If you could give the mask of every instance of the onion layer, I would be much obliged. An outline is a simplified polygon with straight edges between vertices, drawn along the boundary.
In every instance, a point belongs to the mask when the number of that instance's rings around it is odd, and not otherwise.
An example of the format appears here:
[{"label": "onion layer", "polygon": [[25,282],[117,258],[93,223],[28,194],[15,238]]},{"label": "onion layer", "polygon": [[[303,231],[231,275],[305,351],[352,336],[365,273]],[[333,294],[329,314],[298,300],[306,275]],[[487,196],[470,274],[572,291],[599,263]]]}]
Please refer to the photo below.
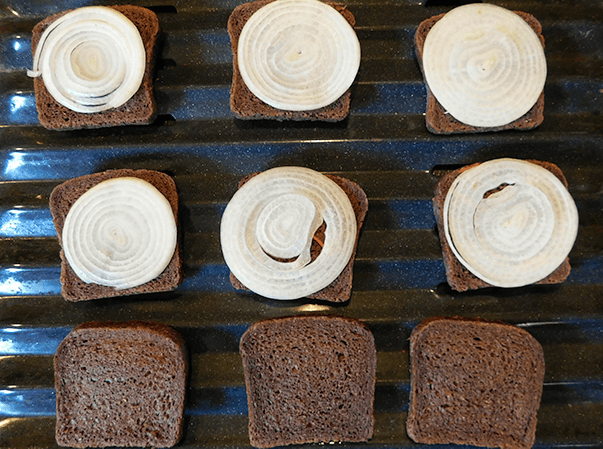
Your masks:
[{"label": "onion layer", "polygon": [[87,191],[76,201],[67,214],[62,233],[62,244],[66,259],[74,271],[84,282],[124,289],[139,286],[159,276],[168,265],[175,251],[177,240],[177,231],[175,218],[168,200],[151,184],[141,179],[133,177],[121,177],[103,181]]},{"label": "onion layer", "polygon": [[137,91],[142,81],[146,68],[146,53],[143,41],[137,28],[126,16],[111,8],[98,6],[75,9],[60,17],[49,25],[42,35],[35,51],[33,68],[27,75],[34,77],[42,76],[45,86],[56,101],[71,110],[82,113],[93,113],[120,106],[130,99]]},{"label": "onion layer", "polygon": [[278,109],[296,111],[314,110],[331,104],[344,94],[354,81],[360,64],[360,45],[354,30],[341,14],[332,7],[317,0],[278,0],[261,8],[247,21],[241,33],[238,46],[238,64],[243,80],[252,93],[266,103]]},{"label": "onion layer", "polygon": [[[228,204],[221,220],[221,242],[224,258],[232,273],[249,289],[263,296],[274,299],[297,299],[314,293],[327,286],[336,279],[346,266],[353,252],[356,239],[357,225],[353,208],[345,192],[335,183],[324,175],[309,169],[298,167],[280,167],[263,172],[252,178],[239,189]],[[316,259],[310,263],[310,248],[314,233],[324,220],[326,226],[324,246]],[[287,258],[298,257],[294,262],[279,262],[272,257]]]},{"label": "onion layer", "polygon": [[444,227],[446,238],[455,256],[470,272],[491,285],[502,287],[517,287],[534,283],[548,276],[564,262],[574,244],[578,228],[578,213],[572,197],[558,178],[545,168],[525,161],[510,159],[499,159],[483,163],[462,173],[455,179],[448,192],[443,207]]},{"label": "onion layer", "polygon": [[521,17],[509,10],[494,5],[478,3],[466,5],[455,8],[442,17],[429,32],[425,40],[422,63],[427,84],[434,95],[446,111],[459,121],[472,126],[493,127],[506,125],[527,113],[537,101],[543,90],[546,77],[546,62],[543,47],[537,35]]}]

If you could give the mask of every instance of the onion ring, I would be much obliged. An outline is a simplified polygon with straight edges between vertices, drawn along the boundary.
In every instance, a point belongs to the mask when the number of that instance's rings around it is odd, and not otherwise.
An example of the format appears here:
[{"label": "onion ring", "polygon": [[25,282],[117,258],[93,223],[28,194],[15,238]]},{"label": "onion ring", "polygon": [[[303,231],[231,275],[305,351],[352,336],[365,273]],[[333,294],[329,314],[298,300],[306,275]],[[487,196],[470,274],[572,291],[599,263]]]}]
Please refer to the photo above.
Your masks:
[{"label": "onion ring", "polygon": [[146,69],[146,50],[138,29],[126,16],[109,7],[94,6],[75,9],[63,15],[49,25],[42,35],[35,51],[33,67],[27,74],[32,77],[42,77],[45,85],[51,95],[57,102],[73,111],[81,113],[94,113],[121,106],[129,100],[139,89]]}]

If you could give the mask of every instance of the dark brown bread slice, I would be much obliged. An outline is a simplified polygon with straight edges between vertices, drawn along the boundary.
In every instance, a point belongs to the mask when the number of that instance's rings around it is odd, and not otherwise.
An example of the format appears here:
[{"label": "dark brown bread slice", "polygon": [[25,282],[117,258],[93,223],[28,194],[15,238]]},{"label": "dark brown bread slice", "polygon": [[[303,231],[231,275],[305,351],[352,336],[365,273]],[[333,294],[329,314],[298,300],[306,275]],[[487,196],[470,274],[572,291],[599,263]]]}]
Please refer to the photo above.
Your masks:
[{"label": "dark brown bread slice", "polygon": [[[244,119],[306,120],[325,121],[333,122],[340,121],[346,118],[349,112],[351,93],[351,88],[341,97],[332,104],[319,109],[308,111],[290,111],[277,109],[265,103],[253,94],[245,84],[240,74],[237,62],[239,37],[245,24],[254,13],[262,7],[276,0],[258,0],[258,1],[242,4],[235,8],[228,21],[228,32],[230,36],[233,55],[233,80],[231,88],[230,103],[231,109],[237,118]],[[355,18],[345,5],[335,3],[325,2],[341,13],[351,26],[355,26]]]},{"label": "dark brown bread slice", "polygon": [[[175,183],[169,175],[157,171],[143,170],[119,169],[83,176],[66,181],[55,188],[52,192],[50,198],[50,208],[60,244],[62,245],[62,231],[67,214],[76,200],[88,190],[99,183],[108,179],[119,177],[136,177],[147,181],[159,190],[170,203],[178,225],[178,196]],[[182,262],[178,243],[172,259],[167,267],[157,278],[137,287],[120,290],[114,288],[93,283],[86,283],[80,279],[69,265],[63,250],[61,248],[61,276],[62,294],[65,299],[75,302],[101,298],[146,293],[168,291],[175,289],[182,282]]]},{"label": "dark brown bread slice", "polygon": [[527,331],[508,324],[477,319],[436,317],[425,320],[413,330],[410,340],[411,372],[411,396],[409,414],[407,420],[407,433],[415,442],[431,444],[444,444],[449,443],[504,448],[530,448],[534,443],[538,409],[540,405],[545,367],[542,347]]},{"label": "dark brown bread slice", "polygon": [[[426,116],[426,126],[429,131],[436,134],[441,134],[491,132],[513,129],[518,130],[527,130],[532,129],[540,125],[544,118],[544,90],[533,107],[523,116],[509,124],[497,127],[478,127],[465,124],[459,121],[447,113],[431,92],[426,84],[427,97]],[[431,29],[445,14],[441,14],[432,17],[421,22],[415,34],[415,51],[422,72],[423,70],[422,60],[424,43],[428,33]],[[513,11],[527,22],[530,27],[535,31],[543,46],[545,42],[542,33],[542,27],[539,21],[533,15],[520,11]]]},{"label": "dark brown bread slice", "polygon": [[[342,188],[350,200],[356,216],[357,226],[357,231],[356,240],[353,252],[348,263],[342,272],[330,285],[319,291],[307,296],[307,298],[315,299],[333,302],[344,302],[350,299],[352,289],[353,271],[354,260],[361,228],[368,209],[368,200],[365,193],[357,183],[335,175],[325,174]],[[320,253],[324,239],[326,226],[323,224],[316,232],[311,248],[311,261],[314,261]],[[244,290],[248,290],[231,272],[230,277],[231,284],[237,289]],[[254,173],[242,179],[239,184],[239,188],[246,182],[259,173]]]},{"label": "dark brown bread slice", "polygon": [[[153,77],[160,30],[159,21],[155,13],[148,9],[138,6],[126,5],[110,7],[124,14],[138,28],[145,46],[147,63],[146,69],[143,80],[139,89],[130,100],[119,107],[96,113],[81,113],[73,111],[58,103],[49,93],[41,77],[34,78],[34,85],[39,121],[41,125],[48,129],[59,130],[68,130],[138,124],[150,124],[157,117],[157,108],[153,92]],[[49,17],[38,23],[33,29],[32,44],[32,54],[34,54],[41,35],[48,26],[58,18],[69,11],[65,11]]]},{"label": "dark brown bread slice", "polygon": [[79,447],[135,446],[172,447],[181,438],[186,386],[187,362],[184,341],[176,331],[163,324],[132,321],[123,323],[91,322],[77,326],[60,344],[54,359],[56,398],[56,440],[60,446]]},{"label": "dark brown bread slice", "polygon": [[257,322],[248,329],[241,339],[240,346],[244,369],[249,411],[249,435],[251,444],[256,447],[264,448],[284,445],[338,441],[351,442],[366,441],[372,437],[374,424],[374,395],[376,372],[376,351],[373,335],[362,323],[353,319],[335,316],[314,316],[310,315],[270,319]]},{"label": "dark brown bread slice", "polygon": [[[471,273],[460,263],[451,250],[445,235],[443,223],[443,208],[447,193],[455,179],[463,172],[480,164],[478,163],[460,168],[449,173],[442,177],[436,186],[433,201],[433,207],[443,254],[443,260],[445,265],[448,284],[455,290],[460,292],[470,290],[492,286]],[[568,257],[555,271],[545,278],[535,284],[555,284],[563,282],[570,274],[571,268]],[[529,162],[536,164],[545,168],[554,174],[563,184],[567,189],[568,185],[566,178],[559,167],[553,163],[534,160],[526,160]]]}]

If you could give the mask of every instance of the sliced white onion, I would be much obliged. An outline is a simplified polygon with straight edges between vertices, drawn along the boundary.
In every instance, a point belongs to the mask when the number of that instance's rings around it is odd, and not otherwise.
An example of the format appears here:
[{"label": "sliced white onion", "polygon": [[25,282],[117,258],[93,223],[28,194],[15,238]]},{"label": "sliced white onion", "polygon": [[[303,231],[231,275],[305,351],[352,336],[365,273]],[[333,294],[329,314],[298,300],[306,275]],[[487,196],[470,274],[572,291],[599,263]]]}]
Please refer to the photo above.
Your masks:
[{"label": "sliced white onion", "polygon": [[238,64],[243,80],[252,93],[266,103],[278,109],[296,111],[314,110],[331,104],[344,94],[353,83],[360,64],[360,44],[352,27],[342,15],[332,7],[317,0],[278,0],[264,6],[251,16],[242,29],[238,45]]},{"label": "sliced white onion", "polygon": [[[346,266],[353,252],[357,230],[355,214],[349,199],[343,190],[334,182],[324,175],[309,169],[298,167],[281,167],[266,171],[252,178],[237,191],[225,209],[221,223],[221,245],[226,264],[241,283],[254,292],[271,299],[296,299],[312,294],[327,286],[336,279]],[[324,220],[326,226],[324,246],[316,259],[310,263],[310,249],[314,233]],[[281,262],[270,257],[298,258],[292,262]]]},{"label": "sliced white onion", "polygon": [[153,185],[141,179],[133,177],[120,177],[103,181],[87,191],[76,201],[67,214],[62,233],[62,244],[66,259],[74,271],[84,282],[124,289],[138,286],[150,281],[160,275],[168,265],[175,251],[177,239],[177,231],[175,218],[169,202]]},{"label": "sliced white onion", "polygon": [[529,162],[512,159],[499,159],[483,163],[460,174],[453,182],[447,194],[443,209],[443,219],[446,238],[456,258],[473,274],[491,285],[502,287],[517,287],[534,283],[548,276],[564,262],[574,244],[578,229],[578,214],[574,201],[563,183],[547,169]]},{"label": "sliced white onion", "polygon": [[490,4],[475,3],[458,7],[445,14],[430,30],[425,40],[422,60],[425,77],[430,90],[446,111],[459,121],[471,126],[492,127],[505,125],[521,117],[531,109],[542,93],[545,83],[547,69],[543,46],[537,35],[523,19],[512,11]]},{"label": "sliced white onion", "polygon": [[42,76],[45,86],[56,101],[71,110],[82,113],[93,113],[120,106],[129,100],[136,92],[140,86],[146,69],[146,53],[143,41],[137,28],[126,16],[109,7],[94,6],[75,9],[67,13],[51,23],[41,36],[34,55],[33,70],[28,71],[28,75],[34,77]]}]

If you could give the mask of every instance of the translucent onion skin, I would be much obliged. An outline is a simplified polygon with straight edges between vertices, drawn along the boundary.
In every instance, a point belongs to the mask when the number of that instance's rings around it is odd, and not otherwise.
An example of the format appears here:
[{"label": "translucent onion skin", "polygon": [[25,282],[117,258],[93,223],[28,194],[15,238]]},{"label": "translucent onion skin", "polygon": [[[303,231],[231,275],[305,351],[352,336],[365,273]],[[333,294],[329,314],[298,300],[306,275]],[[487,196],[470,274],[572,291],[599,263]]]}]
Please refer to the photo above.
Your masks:
[{"label": "translucent onion skin", "polygon": [[125,103],[136,93],[142,82],[146,68],[146,50],[141,36],[136,26],[124,15],[112,8],[100,6],[93,6],[75,9],[59,17],[46,28],[36,48],[32,70],[28,71],[29,77],[41,77],[48,91],[57,102],[73,111],[81,113],[95,113],[118,107]]},{"label": "translucent onion skin", "polygon": [[[349,199],[341,187],[325,176],[310,169],[298,167],[280,167],[260,173],[249,180],[237,191],[228,204],[222,217],[220,235],[222,250],[226,263],[235,277],[250,290],[267,298],[285,300],[298,299],[312,294],[328,286],[339,276],[347,264],[353,252],[356,239],[357,225],[355,214]],[[316,259],[310,263],[310,247],[315,230],[324,221],[326,225],[324,246]],[[293,262],[280,262],[273,257],[297,257]]]},{"label": "translucent onion skin", "polygon": [[455,179],[447,193],[443,208],[443,222],[446,239],[457,260],[474,275],[490,285],[501,287],[518,287],[535,283],[547,277],[565,261],[576,239],[578,228],[578,212],[572,197],[561,181],[550,171],[538,165],[525,161],[513,159],[498,159],[477,165],[463,172]]},{"label": "translucent onion skin", "polygon": [[518,15],[513,12],[494,5],[480,3],[461,6],[450,11],[437,21],[425,38],[422,61],[425,78],[431,92],[446,111],[459,121],[467,125],[477,127],[500,127],[515,121],[530,111],[543,92],[547,69],[543,46],[535,31]]},{"label": "translucent onion skin", "polygon": [[332,7],[317,0],[278,0],[264,6],[251,16],[243,28],[238,43],[237,62],[242,78],[251,92],[267,104],[281,110],[296,111],[315,110],[332,104],[347,91],[355,79],[360,63],[360,44],[354,30],[344,17]]},{"label": "translucent onion skin", "polygon": [[154,279],[162,273],[171,261],[177,244],[177,225],[170,203],[151,183],[135,177],[118,177],[101,182],[88,190],[80,196],[70,209],[65,220],[62,233],[62,245],[66,259],[79,278],[86,282],[112,287],[119,290],[137,287]]}]

